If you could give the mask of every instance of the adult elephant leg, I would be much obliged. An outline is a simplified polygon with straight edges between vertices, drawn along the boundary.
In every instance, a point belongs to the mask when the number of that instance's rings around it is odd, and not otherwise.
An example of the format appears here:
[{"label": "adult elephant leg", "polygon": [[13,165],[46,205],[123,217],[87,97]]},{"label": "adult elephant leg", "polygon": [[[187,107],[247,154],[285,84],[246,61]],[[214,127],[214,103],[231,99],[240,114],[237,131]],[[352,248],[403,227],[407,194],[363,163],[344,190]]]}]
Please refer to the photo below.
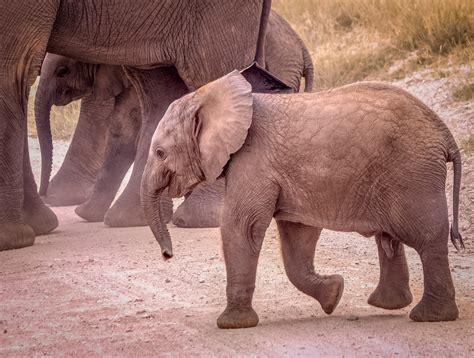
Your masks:
[{"label": "adult elephant leg", "polygon": [[145,127],[140,130],[140,134],[137,135],[138,144],[136,148],[134,142],[134,157],[129,158],[134,164],[131,176],[123,192],[109,210],[109,205],[104,213],[103,220],[106,225],[114,227],[146,226],[147,224],[140,203],[140,194],[139,189],[144,168],[146,161],[146,155],[143,159],[143,152],[148,153],[148,149],[150,145],[151,140],[146,133],[150,123],[142,123]]},{"label": "adult elephant leg", "polygon": [[43,58],[59,4],[57,1],[36,2],[21,3],[5,2],[0,5],[0,151],[0,250],[18,248],[33,245],[35,236],[33,229],[24,223],[23,212],[24,190],[23,178],[24,152],[24,145],[26,129],[26,122],[27,104],[29,89],[38,73]]},{"label": "adult elephant leg", "polygon": [[26,133],[25,133],[23,165],[24,185],[24,195],[23,208],[24,222],[32,228],[36,235],[43,235],[48,233],[58,227],[58,219],[51,209],[44,205],[37,192],[37,187],[32,170],[29,157],[28,143]]},{"label": "adult elephant leg", "polygon": [[105,101],[99,100],[92,96],[84,98],[81,102],[80,116],[70,145],[63,163],[59,170],[50,182],[45,201],[52,206],[64,206],[77,205],[82,203],[91,195],[100,169],[104,163],[107,139],[113,111],[115,103],[115,99],[110,99]]},{"label": "adult elephant leg", "polygon": [[213,184],[200,186],[187,195],[184,201],[177,209],[173,215],[172,223],[179,227],[192,228],[203,228],[216,227],[220,226],[220,218],[225,190],[225,179],[221,178]]},{"label": "adult elephant leg", "polygon": [[344,284],[343,277],[337,274],[331,275],[320,275],[315,272],[314,265],[314,256],[317,242],[321,232],[321,228],[307,226],[299,223],[277,220],[277,223],[281,241],[283,258],[286,273],[291,282],[302,292],[314,298],[319,302],[325,313],[330,314],[334,311],[342,295]]},{"label": "adult elephant leg", "polygon": [[[132,175],[124,191],[107,213],[104,220],[105,224],[115,227],[144,226],[148,225],[144,215],[140,200],[140,185],[152,138],[157,125],[166,111],[170,103],[188,93],[188,89],[174,67],[160,67],[152,70],[143,70],[127,68],[127,75],[137,90],[142,112],[142,123]],[[166,220],[170,221],[172,212],[172,201],[167,195],[163,195],[163,205],[167,210]]]},{"label": "adult elephant leg", "polygon": [[26,122],[24,116],[23,108],[14,105],[17,98],[14,97],[15,92],[9,92],[1,87],[5,84],[0,81],[0,250],[15,249],[33,245],[35,238],[35,233],[32,228],[24,223],[23,210],[24,197],[23,178],[23,158],[25,154],[24,137],[26,134]]},{"label": "adult elephant leg", "polygon": [[[387,309],[399,309],[408,306],[413,300],[409,285],[409,272],[403,244],[397,240],[393,240],[385,235],[379,234],[376,237],[380,267],[380,279],[377,287],[368,299],[368,303],[376,307]],[[386,240],[386,246],[393,250],[393,254],[389,256],[383,246],[383,240]]]},{"label": "adult elephant leg", "polygon": [[136,154],[136,142],[140,127],[141,118],[140,111],[140,107],[136,92],[132,86],[130,86],[115,98],[115,107],[109,129],[104,163],[98,174],[91,196],[83,203],[76,208],[76,214],[88,221],[95,222],[100,222],[104,220],[104,216],[114,199],[122,181],[131,165]]}]

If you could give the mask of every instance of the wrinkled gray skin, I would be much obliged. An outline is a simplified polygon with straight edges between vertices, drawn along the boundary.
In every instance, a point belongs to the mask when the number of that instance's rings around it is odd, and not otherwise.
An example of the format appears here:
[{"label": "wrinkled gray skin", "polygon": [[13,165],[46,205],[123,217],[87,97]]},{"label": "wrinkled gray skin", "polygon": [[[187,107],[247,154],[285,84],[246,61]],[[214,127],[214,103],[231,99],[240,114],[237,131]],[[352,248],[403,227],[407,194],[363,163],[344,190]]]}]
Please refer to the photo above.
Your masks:
[{"label": "wrinkled gray skin", "polygon": [[162,217],[159,199],[165,189],[171,197],[181,197],[201,183],[212,183],[223,174],[226,182],[225,202],[222,215],[221,230],[227,274],[227,307],[216,322],[220,328],[239,328],[256,326],[258,317],[252,306],[258,256],[266,230],[272,218],[276,218],[281,240],[284,265],[290,281],[300,290],[316,299],[328,315],[336,308],[343,291],[343,278],[339,275],[320,276],[313,267],[315,247],[322,228],[347,232],[357,232],[367,237],[375,236],[379,250],[381,273],[379,285],[369,298],[369,303],[387,309],[404,307],[411,302],[408,273],[402,243],[412,247],[419,253],[423,265],[424,295],[409,315],[414,321],[450,321],[458,317],[454,288],[449,268],[447,240],[449,235],[448,211],[445,193],[447,162],[454,162],[453,221],[450,238],[456,246],[462,239],[458,231],[458,215],[461,161],[458,148],[449,130],[436,114],[408,93],[393,86],[374,82],[362,82],[321,93],[284,95],[251,94],[250,84],[236,71],[174,102],[169,108],[154,135],[142,182],[141,195],[146,217],[166,259],[173,256],[170,237]]},{"label": "wrinkled gray skin", "polygon": [[[153,101],[146,100],[144,110],[149,114],[141,125],[132,120],[127,124],[127,109],[131,118],[135,118],[138,101],[136,96],[123,97],[122,91],[131,85],[123,72],[114,70],[114,66],[94,65],[72,60],[61,56],[47,55],[43,65],[36,104],[37,116],[38,131],[44,160],[42,183],[47,183],[52,159],[52,145],[49,127],[49,113],[52,105],[64,105],[83,95],[86,99],[99,97],[103,100],[122,96],[114,102],[120,103],[122,108],[114,112],[110,132],[107,127],[94,118],[94,112],[86,114],[85,109],[81,114],[77,129],[82,135],[76,134],[63,164],[48,188],[46,202],[53,205],[70,205],[81,204],[76,210],[77,214],[88,221],[102,221],[111,226],[128,226],[147,225],[140,205],[139,188],[152,136],[159,120],[170,103],[188,92],[186,87],[173,67],[164,67],[152,70],[127,69],[129,77],[139,91],[153,97]],[[265,65],[268,70],[289,85],[295,92],[299,91],[301,78],[305,76],[305,91],[311,91],[313,83],[313,67],[311,58],[301,39],[281,16],[272,11],[269,18],[265,47]],[[195,192],[178,208],[173,221],[178,227],[218,227],[219,211],[223,194],[222,185],[214,185]],[[124,192],[109,210],[123,177],[135,159],[135,164],[131,178]],[[99,115],[109,108],[89,108]],[[107,156],[103,148],[108,137]],[[103,167],[99,172],[96,168],[102,160]],[[76,181],[79,190],[75,190]],[[105,88],[110,90],[103,94]],[[112,68],[106,73],[108,67]],[[101,88],[95,89],[100,84]]]},{"label": "wrinkled gray skin", "polygon": [[[216,2],[212,0],[125,0],[118,2],[114,0],[59,0],[25,1],[3,1],[0,8],[0,250],[17,248],[32,245],[36,234],[49,232],[58,226],[57,218],[39,199],[30,166],[26,147],[26,115],[29,90],[37,75],[46,52],[62,55],[89,63],[136,66],[173,65],[188,88],[195,89],[235,68],[243,68],[251,63],[255,57],[260,24],[266,24],[262,9],[270,4],[270,0],[229,0]],[[209,64],[220,63],[218,71]]]}]

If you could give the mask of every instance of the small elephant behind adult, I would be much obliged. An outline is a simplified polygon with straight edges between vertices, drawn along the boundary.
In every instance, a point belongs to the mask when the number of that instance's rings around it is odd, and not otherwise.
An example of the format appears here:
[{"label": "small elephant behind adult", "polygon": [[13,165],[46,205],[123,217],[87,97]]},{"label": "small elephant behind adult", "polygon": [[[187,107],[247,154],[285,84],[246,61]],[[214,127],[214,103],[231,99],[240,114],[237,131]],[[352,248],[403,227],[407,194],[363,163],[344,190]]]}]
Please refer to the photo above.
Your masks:
[{"label": "small elephant behind adult", "polygon": [[[41,184],[39,192],[49,205],[73,205],[91,198],[95,199],[93,205],[76,208],[81,217],[91,222],[104,221],[104,215],[111,205],[127,171],[134,161],[137,149],[137,142],[142,124],[141,110],[137,92],[128,79],[121,66],[100,65],[81,62],[62,56],[48,54],[44,61],[36,98],[35,116],[42,157]],[[70,146],[63,164],[49,186],[53,149],[50,122],[51,105],[65,105],[77,99],[82,99],[80,116],[73,140],[74,145]],[[163,83],[172,95],[169,102],[186,93],[187,89],[175,71],[168,67],[162,67],[160,70]],[[168,216],[171,220],[172,206],[167,198]]]},{"label": "small elephant behind adult", "polygon": [[[104,221],[111,226],[126,226],[147,225],[140,205],[139,192],[141,178],[152,136],[158,122],[170,103],[187,92],[187,88],[173,67],[162,67],[151,70],[128,68],[126,77],[119,66],[110,66],[89,64],[55,55],[47,55],[43,66],[36,104],[38,128],[43,160],[41,194],[46,196],[46,202],[53,205],[80,205],[76,210],[79,216],[89,221]],[[270,13],[265,46],[265,65],[268,70],[288,85],[296,92],[300,90],[301,78],[305,78],[305,91],[311,91],[313,84],[313,66],[311,57],[303,42],[287,22],[275,12]],[[63,105],[82,96],[83,100],[79,122],[64,163],[46,190],[52,159],[52,145],[49,124],[49,114],[52,104]],[[197,191],[178,208],[175,215],[175,224],[185,227],[217,227],[222,195],[219,185]],[[130,166],[135,160],[134,169],[130,180],[124,192],[109,210],[121,182]],[[151,98],[141,100],[154,108],[141,108],[145,118],[137,119],[138,96],[144,92]],[[136,95],[130,89],[134,87],[139,89]],[[130,110],[130,119],[128,123],[127,110]]]},{"label": "small elephant behind adult", "polygon": [[[123,101],[119,98],[132,87],[120,66],[89,64],[54,54],[47,54],[43,62],[40,79],[35,99],[35,118],[42,158],[40,195],[44,197],[45,202],[52,206],[64,206],[75,205],[85,200],[91,193],[97,174],[104,162],[108,134],[114,111],[117,112],[116,107],[123,106]],[[50,117],[52,106],[64,106],[78,99],[82,100],[78,123],[72,139],[73,144],[69,148],[63,163],[59,170],[49,184],[51,174],[53,151]],[[135,122],[135,118],[133,114],[136,104],[132,102],[129,106],[130,122]],[[123,128],[126,123],[112,125]],[[115,118],[116,123],[122,120]],[[129,128],[135,124],[130,123]]]},{"label": "small elephant behind adult", "polygon": [[[424,295],[410,313],[410,318],[416,321],[450,321],[458,317],[454,288],[449,267],[447,242],[449,235],[456,247],[463,244],[458,229],[458,214],[461,171],[461,159],[457,145],[450,131],[437,115],[417,99],[406,92],[393,86],[375,82],[362,82],[320,93],[283,95],[252,94],[250,84],[236,71],[174,102],[155,131],[142,183],[141,194],[145,214],[166,260],[173,256],[170,236],[161,214],[160,197],[165,189],[173,197],[181,197],[201,183],[213,183],[221,176],[225,177],[225,197],[221,225],[221,231],[227,275],[227,307],[216,322],[220,328],[239,328],[256,326],[258,317],[252,306],[258,258],[265,232],[273,217],[277,221],[286,273],[293,284],[301,291],[315,298],[328,315],[334,311],[342,295],[344,281],[340,275],[320,275],[313,269],[315,248],[322,228],[376,237],[379,248],[381,271],[380,283],[368,302],[379,307],[390,309],[408,306],[409,282],[402,243],[414,248],[421,257],[424,279]],[[450,232],[445,189],[448,162],[454,163],[453,220]]]}]

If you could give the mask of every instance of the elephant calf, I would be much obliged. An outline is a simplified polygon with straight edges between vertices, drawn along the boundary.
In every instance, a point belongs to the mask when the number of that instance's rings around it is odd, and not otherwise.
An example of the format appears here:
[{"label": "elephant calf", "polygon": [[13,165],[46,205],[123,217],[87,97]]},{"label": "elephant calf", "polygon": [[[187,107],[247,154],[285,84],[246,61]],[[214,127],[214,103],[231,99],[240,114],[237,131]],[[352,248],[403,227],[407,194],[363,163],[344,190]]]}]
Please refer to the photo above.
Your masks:
[{"label": "elephant calf", "polygon": [[[387,309],[403,307],[410,303],[407,268],[398,266],[400,255],[404,257],[402,243],[414,248],[421,255],[424,277],[424,293],[420,303],[411,311],[410,318],[416,321],[449,321],[458,317],[454,288],[449,268],[447,240],[449,235],[448,209],[445,194],[446,162],[454,162],[453,224],[451,230],[451,239],[455,245],[463,244],[458,229],[458,209],[461,168],[460,154],[452,134],[436,114],[408,93],[393,86],[374,82],[361,82],[321,93],[281,95],[252,94],[250,85],[235,71],[172,103],[156,130],[141,185],[141,198],[146,217],[161,247],[164,258],[172,258],[171,240],[160,211],[159,198],[165,188],[173,198],[182,196],[202,182],[211,183],[223,175],[226,180],[225,200],[221,221],[221,230],[227,274],[227,307],[216,322],[220,328],[238,328],[255,326],[259,319],[252,307],[257,261],[264,236],[273,216],[276,220],[281,240],[284,265],[290,281],[300,290],[318,300],[325,312],[330,315],[338,304],[343,290],[343,278],[339,275],[322,276],[316,273],[313,264],[315,247],[322,228],[339,231],[360,233],[365,236],[376,236],[381,257],[381,281],[368,302]],[[390,302],[401,299],[401,304]]]}]

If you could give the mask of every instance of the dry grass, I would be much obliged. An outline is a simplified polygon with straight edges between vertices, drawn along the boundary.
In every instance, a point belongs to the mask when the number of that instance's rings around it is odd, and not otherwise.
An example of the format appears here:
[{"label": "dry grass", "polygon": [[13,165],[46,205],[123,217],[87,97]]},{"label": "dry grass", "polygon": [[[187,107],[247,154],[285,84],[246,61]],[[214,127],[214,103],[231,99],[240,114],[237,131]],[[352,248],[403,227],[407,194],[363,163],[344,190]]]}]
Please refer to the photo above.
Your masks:
[{"label": "dry grass", "polygon": [[470,137],[463,141],[462,140],[461,147],[462,151],[466,154],[470,154],[474,153],[474,137],[472,134]]},{"label": "dry grass", "polygon": [[472,83],[464,83],[459,86],[454,90],[452,95],[454,100],[464,102],[462,101],[467,101],[474,100],[474,82],[470,82]]},{"label": "dry grass", "polygon": [[[286,0],[274,0],[273,4],[275,9],[291,22],[296,31],[301,35],[313,55],[316,71],[316,89],[324,89],[368,78],[391,79],[395,76],[401,76],[420,67],[446,60],[468,63],[473,60],[474,46],[474,1],[470,0]],[[394,73],[388,70],[393,63],[409,56],[413,57]],[[410,55],[416,53],[415,58]]]}]

